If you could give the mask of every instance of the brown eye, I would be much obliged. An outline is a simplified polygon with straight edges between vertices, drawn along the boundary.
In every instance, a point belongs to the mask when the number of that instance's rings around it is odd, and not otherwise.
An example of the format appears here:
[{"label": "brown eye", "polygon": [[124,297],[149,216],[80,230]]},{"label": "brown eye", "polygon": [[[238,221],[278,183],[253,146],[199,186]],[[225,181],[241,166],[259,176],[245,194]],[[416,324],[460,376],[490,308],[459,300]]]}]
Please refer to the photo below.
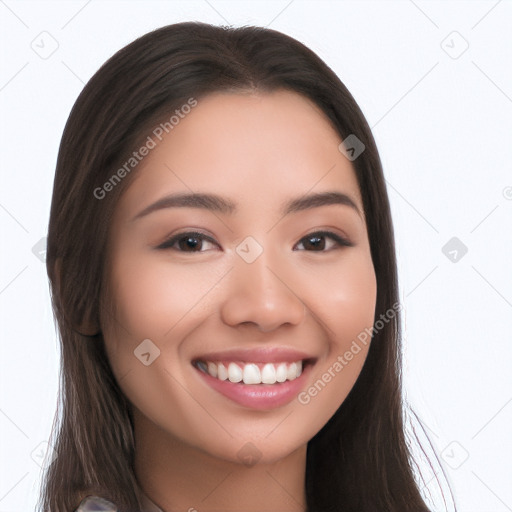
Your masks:
[{"label": "brown eye", "polygon": [[[303,244],[306,250],[316,252],[327,252],[333,249],[332,245],[332,241],[334,241],[334,248],[338,247],[349,247],[354,245],[344,238],[332,232],[326,231],[319,231],[310,234],[302,238],[299,244]],[[325,250],[326,246],[326,239],[331,239],[331,248]]]},{"label": "brown eye", "polygon": [[212,243],[218,245],[210,237],[198,232],[188,232],[175,235],[156,248],[161,249],[172,249],[181,252],[204,252],[203,247],[203,243]]}]

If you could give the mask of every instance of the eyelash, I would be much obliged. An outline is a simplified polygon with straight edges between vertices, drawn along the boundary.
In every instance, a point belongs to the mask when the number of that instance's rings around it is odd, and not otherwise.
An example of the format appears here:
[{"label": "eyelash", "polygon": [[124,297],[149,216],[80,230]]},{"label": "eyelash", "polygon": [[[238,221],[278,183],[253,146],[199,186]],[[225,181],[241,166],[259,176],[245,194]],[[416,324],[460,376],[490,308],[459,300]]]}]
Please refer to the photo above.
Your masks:
[{"label": "eyelash", "polygon": [[[177,241],[188,238],[195,238],[208,241],[217,245],[218,245],[213,239],[199,232],[184,232],[173,236],[157,247],[157,249],[167,250],[168,249],[174,250],[185,253],[192,253],[196,252],[200,253],[206,251],[182,251],[172,247]],[[350,247],[354,246],[351,242],[335,233],[328,231],[322,230],[313,232],[300,239],[299,243],[301,243],[305,240],[313,238],[324,237],[334,240],[339,248],[346,247]],[[334,249],[328,249],[330,250],[310,251],[306,252],[329,252]]]}]

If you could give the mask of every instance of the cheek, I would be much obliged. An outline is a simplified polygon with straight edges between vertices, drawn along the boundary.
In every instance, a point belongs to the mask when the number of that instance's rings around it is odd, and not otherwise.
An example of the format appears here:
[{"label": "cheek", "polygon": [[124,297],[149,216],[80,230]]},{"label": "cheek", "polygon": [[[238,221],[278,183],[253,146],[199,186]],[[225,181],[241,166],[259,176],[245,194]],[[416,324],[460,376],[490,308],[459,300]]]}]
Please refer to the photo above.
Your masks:
[{"label": "cheek", "polygon": [[370,254],[364,251],[353,251],[348,253],[334,265],[319,266],[311,278],[310,290],[314,290],[307,295],[310,308],[323,320],[324,326],[331,340],[331,348],[341,349],[367,327],[371,327],[374,320],[377,290],[375,274]]},{"label": "cheek", "polygon": [[[105,346],[112,370],[124,394],[135,407],[164,428],[169,428],[185,437],[197,426],[192,416],[202,417],[204,412],[180,382],[184,382],[188,369],[183,367],[183,349],[187,345],[180,342],[197,326],[207,318],[205,311],[208,294],[223,275],[223,270],[212,266],[201,268],[197,265],[174,265],[163,259],[159,261],[139,258],[118,258],[113,260],[111,277],[115,303],[115,317],[106,322],[104,332]],[[168,417],[168,407],[172,407],[173,418]],[[150,353],[144,363],[144,353]]]},{"label": "cheek", "polygon": [[133,336],[161,339],[186,315],[194,309],[201,307],[201,300],[216,283],[223,272],[217,266],[175,265],[166,260],[164,256],[160,259],[120,259],[113,266],[112,278],[114,284],[117,320],[123,324]]},{"label": "cheek", "polygon": [[315,281],[321,288],[321,293],[311,295],[313,302],[309,305],[319,317],[329,341],[326,355],[315,368],[311,380],[311,385],[298,398],[298,402],[309,411],[310,417],[316,418],[317,428],[321,428],[336,411],[343,402],[357,380],[368,353],[372,327],[374,322],[377,286],[373,265],[370,256],[366,253],[353,252],[343,264],[330,269],[326,268],[317,275]]},{"label": "cheek", "polygon": [[201,314],[207,294],[215,285],[222,275],[222,269],[204,266],[182,265],[178,266],[171,264],[163,257],[159,260],[146,258],[140,257],[135,258],[121,257],[113,260],[111,278],[115,307],[113,314],[108,316],[104,324],[104,335],[107,351],[112,367],[117,375],[123,375],[141,364],[134,356],[134,352],[144,340],[149,339],[162,349],[159,356],[168,357],[171,364],[175,364],[175,354],[180,348],[179,343],[174,346],[171,343],[172,339],[179,340],[184,330],[191,320]]}]

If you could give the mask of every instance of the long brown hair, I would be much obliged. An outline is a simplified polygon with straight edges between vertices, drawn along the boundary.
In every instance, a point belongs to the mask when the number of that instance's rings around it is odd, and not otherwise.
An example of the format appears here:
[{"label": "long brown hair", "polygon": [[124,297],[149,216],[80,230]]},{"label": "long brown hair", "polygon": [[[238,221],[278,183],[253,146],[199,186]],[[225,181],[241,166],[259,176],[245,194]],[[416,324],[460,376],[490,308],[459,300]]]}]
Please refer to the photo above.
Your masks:
[{"label": "long brown hair", "polygon": [[[394,238],[391,215],[381,163],[372,133],[357,103],[342,82],[318,56],[295,39],[273,30],[256,27],[223,28],[197,22],[172,24],[142,36],[112,56],[89,81],[75,103],[64,130],[57,161],[48,232],[47,265],[53,306],[61,341],[61,384],[51,444],[57,453],[44,478],[39,506],[46,512],[68,512],[75,509],[84,496],[95,493],[115,502],[122,512],[141,510],[135,491],[133,422],[128,401],[118,386],[107,359],[101,332],[79,334],[84,318],[99,324],[102,307],[107,312],[105,278],[109,266],[105,256],[111,216],[118,200],[137,172],[136,166],[101,198],[93,192],[101,188],[157,123],[192,98],[198,100],[212,92],[273,91],[282,88],[298,92],[316,103],[330,120],[342,139],[354,133],[365,145],[365,150],[353,163],[362,197],[377,285],[376,319],[399,302]],[[413,475],[413,463],[404,433],[404,407],[401,388],[400,316],[399,312],[373,335],[367,359],[353,389],[329,422],[308,442],[306,474],[307,511],[341,511],[428,511]]]}]

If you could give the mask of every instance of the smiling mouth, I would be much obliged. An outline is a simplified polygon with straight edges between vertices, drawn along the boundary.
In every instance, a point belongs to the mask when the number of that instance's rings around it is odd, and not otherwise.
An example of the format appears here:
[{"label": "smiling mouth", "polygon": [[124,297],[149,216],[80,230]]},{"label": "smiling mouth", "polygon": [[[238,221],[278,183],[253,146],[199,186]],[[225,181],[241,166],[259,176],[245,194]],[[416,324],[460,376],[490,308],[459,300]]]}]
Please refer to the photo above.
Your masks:
[{"label": "smiling mouth", "polygon": [[196,360],[191,363],[200,371],[218,380],[248,385],[258,385],[262,384],[273,385],[277,385],[287,381],[293,381],[301,375],[305,367],[314,364],[315,359],[305,359],[291,362],[262,363],[235,361],[212,361]]}]

